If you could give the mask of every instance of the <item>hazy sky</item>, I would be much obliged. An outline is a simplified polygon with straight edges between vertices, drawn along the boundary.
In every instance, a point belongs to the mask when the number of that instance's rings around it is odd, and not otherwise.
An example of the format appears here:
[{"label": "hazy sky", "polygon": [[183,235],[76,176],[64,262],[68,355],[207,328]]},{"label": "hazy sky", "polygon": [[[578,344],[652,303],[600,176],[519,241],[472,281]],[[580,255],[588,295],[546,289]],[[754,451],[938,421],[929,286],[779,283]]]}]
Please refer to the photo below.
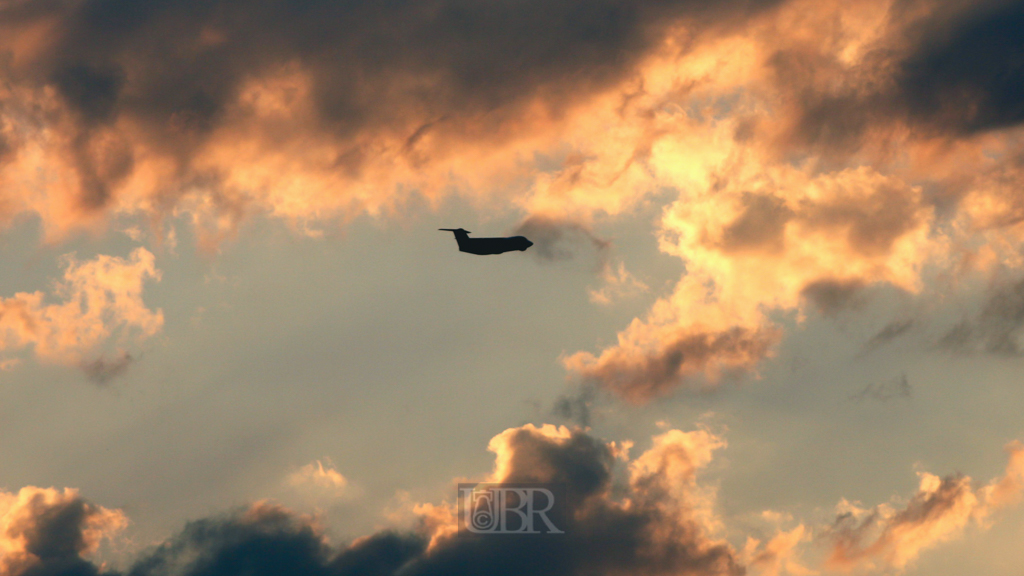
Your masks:
[{"label": "hazy sky", "polygon": [[[0,442],[0,576],[247,574],[642,574],[803,576],[809,574],[1018,575],[1024,540],[1024,343],[1024,3],[1019,1],[563,0],[381,2],[320,0],[0,0]],[[466,481],[561,481],[571,494],[572,523],[562,539],[472,539],[454,532],[455,483]],[[526,252],[483,257],[460,253],[447,227],[485,236],[524,234],[536,244]]]}]

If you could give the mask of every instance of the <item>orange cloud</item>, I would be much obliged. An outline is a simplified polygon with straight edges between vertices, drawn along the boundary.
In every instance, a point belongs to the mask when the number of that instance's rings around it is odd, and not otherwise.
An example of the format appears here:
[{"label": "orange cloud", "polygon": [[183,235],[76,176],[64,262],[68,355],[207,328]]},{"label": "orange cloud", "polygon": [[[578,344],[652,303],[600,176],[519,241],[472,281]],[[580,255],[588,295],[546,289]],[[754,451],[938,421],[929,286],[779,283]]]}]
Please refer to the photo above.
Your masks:
[{"label": "orange cloud", "polygon": [[[628,463],[628,486],[612,490],[612,470],[618,460],[629,460],[624,444],[604,443],[576,429],[546,424],[539,427],[529,424],[497,434],[487,448],[495,454],[495,465],[485,482],[536,482],[559,483],[565,486],[570,525],[565,528],[566,541],[558,544],[560,558],[540,573],[564,573],[570,565],[591,573],[607,574],[637,572],[657,574],[734,575],[743,573],[730,546],[714,536],[722,527],[715,511],[715,490],[698,484],[698,473],[711,462],[713,452],[725,446],[723,438],[705,430],[690,431],[669,430],[654,438],[652,447]],[[421,520],[420,528],[429,542],[427,565],[443,567],[461,553],[482,560],[489,557],[488,548],[478,549],[457,530],[457,513],[454,505],[421,504],[414,507]],[[546,549],[535,552],[547,561],[554,552]],[[599,544],[609,537],[617,544]]]},{"label": "orange cloud", "polygon": [[[73,365],[80,364],[107,342],[122,344],[131,339],[144,339],[157,333],[163,325],[162,310],[151,311],[142,300],[142,291],[145,280],[160,279],[160,272],[155,268],[154,255],[144,248],[136,248],[127,259],[103,255],[88,261],[77,261],[72,254],[64,257],[65,270],[62,280],[56,284],[51,296],[42,292],[18,293],[11,297],[0,299],[0,350],[12,351],[32,346],[37,357],[44,361]],[[60,298],[60,303],[46,303],[52,298]]]},{"label": "orange cloud", "polygon": [[[483,481],[559,483],[565,487],[564,533],[555,538],[481,538],[459,532],[456,505],[404,502],[417,521],[411,529],[384,529],[332,550],[316,517],[296,514],[266,501],[209,518],[192,521],[178,534],[145,552],[132,563],[131,573],[145,575],[226,566],[268,565],[296,573],[450,574],[458,569],[484,573],[502,571],[554,576],[568,573],[712,576],[799,576],[863,570],[903,571],[924,551],[957,537],[972,523],[984,526],[993,513],[1016,502],[1024,489],[1024,444],[1010,443],[1006,473],[977,490],[965,476],[939,477],[922,472],[919,491],[905,504],[883,504],[867,510],[842,499],[835,523],[812,532],[803,522],[783,531],[779,525],[793,520],[789,515],[767,512],[761,516],[777,528],[766,543],[750,537],[740,552],[718,536],[726,526],[716,510],[716,490],[700,482],[700,475],[727,442],[709,430],[667,430],[653,438],[650,448],[631,460],[626,452],[630,443],[605,442],[575,428],[526,425],[498,433],[487,446],[495,455],[494,467]],[[124,514],[84,502],[75,491],[28,487],[15,494],[0,492],[0,576],[22,576],[60,567],[94,573],[96,567],[82,558],[126,525]],[[313,478],[335,487],[340,476],[318,463],[299,470],[298,481],[305,485]],[[803,556],[815,545],[827,545],[827,558],[808,563]],[[614,473],[621,460],[626,466],[626,476]]]},{"label": "orange cloud", "polygon": [[18,576],[32,570],[42,573],[58,568],[66,570],[80,566],[89,566],[83,557],[95,551],[102,539],[111,537],[127,525],[127,520],[122,512],[90,504],[82,500],[74,489],[59,490],[52,488],[24,487],[16,493],[0,492],[0,576]]},{"label": "orange cloud", "polygon": [[828,536],[832,543],[826,566],[844,571],[859,567],[868,568],[885,567],[902,570],[915,560],[922,551],[960,536],[969,523],[983,524],[992,513],[1019,500],[1024,486],[1024,447],[1017,441],[1006,446],[1010,458],[1005,474],[977,491],[972,487],[971,478],[960,475],[951,475],[943,478],[924,472],[919,473],[920,483],[918,491],[901,510],[884,503],[867,511],[842,499],[838,508],[839,514]]},{"label": "orange cloud", "polygon": [[[307,235],[364,213],[387,218],[403,212],[415,196],[435,206],[452,194],[484,211],[509,211],[582,226],[612,220],[665,193],[673,196],[656,229],[662,250],[683,260],[688,273],[643,316],[620,332],[617,345],[564,358],[573,374],[601,382],[633,401],[645,401],[691,382],[713,384],[725,372],[755,370],[783,335],[767,318],[774,312],[837,314],[868,286],[884,283],[915,293],[922,290],[921,271],[931,263],[957,271],[1003,263],[1019,267],[1021,154],[1013,62],[986,41],[1018,42],[1003,24],[1019,17],[1008,7],[969,4],[813,1],[621,3],[609,0],[582,21],[573,2],[427,11],[402,6],[370,11],[358,4],[297,11],[285,1],[262,3],[234,19],[235,4],[207,12],[186,4],[146,8],[122,29],[88,15],[84,4],[4,9],[0,47],[12,56],[0,94],[0,217],[37,213],[52,241],[79,227],[99,229],[114,215],[147,219],[157,230],[170,214],[191,217],[202,248],[213,249],[254,214],[282,218]],[[622,268],[605,268],[607,287],[590,293],[597,303],[644,288]]]},{"label": "orange cloud", "polygon": [[307,491],[314,496],[322,496],[328,498],[337,498],[351,495],[352,489],[348,480],[328,462],[326,466],[320,459],[299,468],[286,477],[285,483],[295,489]]},{"label": "orange cloud", "polygon": [[766,543],[764,547],[760,548],[761,541],[749,537],[744,550],[745,556],[749,558],[749,565],[755,573],[761,576],[780,576],[784,574],[795,576],[808,576],[820,573],[808,568],[802,564],[801,555],[801,546],[810,540],[811,534],[802,523],[788,531],[781,530]]}]

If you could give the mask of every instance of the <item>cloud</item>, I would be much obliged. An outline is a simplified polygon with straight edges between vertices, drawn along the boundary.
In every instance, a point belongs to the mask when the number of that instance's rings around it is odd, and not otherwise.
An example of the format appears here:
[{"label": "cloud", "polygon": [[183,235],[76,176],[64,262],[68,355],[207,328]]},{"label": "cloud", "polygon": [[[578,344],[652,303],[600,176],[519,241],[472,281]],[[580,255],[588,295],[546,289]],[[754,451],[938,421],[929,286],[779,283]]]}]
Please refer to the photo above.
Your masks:
[{"label": "cloud", "polygon": [[[228,233],[251,211],[266,211],[287,218],[351,217],[352,212],[389,210],[402,201],[401,185],[437,192],[496,160],[491,152],[509,152],[509,143],[555,124],[578,103],[619,84],[681,22],[710,27],[776,4],[778,0],[732,0],[711,6],[693,0],[510,2],[482,5],[461,0],[381,6],[370,2],[296,5],[287,1],[203,4],[159,3],[140,8],[123,1],[90,0],[76,4],[6,5],[0,13],[1,50],[12,55],[4,74],[4,179],[12,196],[8,214],[23,210],[41,213],[50,234],[90,223],[105,212],[147,212],[162,216],[177,208],[195,214],[212,239]],[[31,171],[41,166],[51,169],[42,199],[28,192],[38,180]]]},{"label": "cloud", "polygon": [[905,373],[899,376],[879,383],[870,383],[863,389],[857,393],[850,396],[850,400],[862,401],[868,399],[882,402],[886,402],[894,398],[910,398],[912,393],[912,388]]},{"label": "cloud", "polygon": [[284,219],[301,231],[368,213],[387,217],[400,212],[414,193],[434,207],[451,194],[486,211],[516,211],[540,258],[561,259],[587,243],[595,249],[606,286],[589,293],[599,304],[645,289],[642,283],[607,257],[606,242],[590,233],[592,222],[614,219],[655,202],[669,202],[656,225],[660,249],[682,261],[686,270],[673,291],[625,329],[612,347],[567,356],[567,367],[641,402],[685,385],[712,385],[724,371],[755,371],[783,336],[769,317],[777,312],[836,314],[860,303],[873,285],[888,284],[917,295],[922,289],[921,271],[931,265],[950,266],[953,249],[988,250],[990,261],[1016,262],[1012,239],[1024,236],[1019,197],[1024,151],[1012,132],[1019,123],[1020,72],[1012,59],[1020,2],[869,2],[738,0],[709,4],[686,0],[505,2],[483,5],[457,0],[413,4],[250,2],[128,5],[127,0],[91,0],[75,3],[12,4],[0,9],[0,50],[10,55],[0,99],[0,216],[37,213],[51,240],[83,227],[101,229],[114,215],[144,218],[158,228],[170,214],[192,219],[201,247],[213,249],[256,213]]},{"label": "cloud", "polygon": [[1024,324],[1024,279],[1011,285],[995,290],[976,317],[972,319],[966,319],[955,325],[940,340],[937,346],[947,350],[964,353],[979,351],[1005,356],[1017,356],[1021,354],[1021,347],[1019,341],[1019,333]]},{"label": "cloud", "polygon": [[[713,537],[713,492],[700,488],[696,476],[725,441],[706,431],[668,431],[654,438],[653,447],[629,464],[627,483],[621,495],[613,491],[613,466],[619,453],[615,446],[563,427],[528,425],[503,431],[488,444],[497,461],[487,480],[509,482],[555,482],[565,484],[570,514],[566,515],[565,534],[558,537],[481,537],[455,531],[449,505],[419,505],[420,523],[413,531],[381,531],[359,539],[340,549],[329,547],[313,520],[264,501],[220,516],[189,522],[180,533],[139,556],[126,571],[132,576],[172,576],[176,574],[287,574],[317,576],[372,574],[435,575],[461,573],[560,575],[570,573],[607,574],[633,573],[740,576],[743,572],[730,545]],[[53,546],[76,559],[98,538],[100,521],[76,519],[68,529],[54,532]],[[103,511],[107,526],[118,515],[98,508],[84,508],[88,519]],[[25,564],[12,564],[7,576],[34,575]],[[31,525],[43,525],[42,518],[57,517],[35,507]],[[100,572],[93,564],[85,564],[83,575]]]},{"label": "cloud", "polygon": [[128,519],[120,512],[85,502],[74,489],[57,490],[53,488],[25,487],[14,493],[0,491],[0,576],[19,576],[61,574],[89,576],[97,574],[99,570],[84,557],[95,551],[102,539],[111,537],[126,526]]},{"label": "cloud", "polygon": [[132,355],[127,352],[122,352],[120,355],[108,360],[106,357],[102,356],[91,361],[83,362],[80,366],[85,373],[89,380],[99,385],[105,385],[111,380],[124,374],[128,368],[135,360]]},{"label": "cloud", "polygon": [[596,269],[603,271],[607,268],[607,254],[611,245],[610,241],[597,237],[584,223],[568,220],[534,215],[521,222],[513,234],[526,236],[534,242],[533,254],[542,261],[555,261],[572,259],[578,250],[580,244],[589,244],[596,254]]},{"label": "cloud", "polygon": [[979,2],[925,2],[912,6],[895,2],[874,2],[850,10],[828,5],[823,11],[843,14],[840,29],[822,30],[816,36],[834,43],[815,45],[808,36],[788,36],[768,60],[777,88],[793,112],[789,136],[801,144],[850,153],[908,128],[917,136],[951,139],[969,138],[983,132],[1012,127],[1024,120],[1019,108],[1020,92],[1024,77],[1011,55],[1022,43],[1016,30],[1024,15],[1021,2],[996,0]]},{"label": "cloud", "polygon": [[552,415],[575,423],[583,427],[590,427],[592,419],[593,405],[598,395],[598,391],[592,386],[582,386],[572,392],[561,395],[554,402],[551,409]]},{"label": "cloud", "polygon": [[1011,459],[1004,475],[975,491],[969,477],[954,474],[942,478],[925,472],[919,473],[920,485],[916,494],[899,510],[886,503],[870,509],[863,509],[844,500],[840,502],[836,519],[826,538],[832,543],[827,563],[829,567],[847,569],[858,566],[870,569],[881,567],[903,569],[916,559],[922,551],[958,537],[970,523],[982,525],[992,513],[1019,500],[1024,479],[1024,446],[1016,442],[1006,446]]},{"label": "cloud", "polygon": [[[925,550],[959,536],[970,523],[984,526],[994,512],[1018,502],[1024,490],[1024,446],[1017,442],[1006,445],[1010,458],[1005,474],[975,490],[969,478],[955,474],[942,478],[922,472],[920,490],[905,504],[883,504],[867,510],[842,499],[834,524],[813,530],[802,522],[788,530],[779,530],[765,542],[750,537],[740,552],[718,536],[726,530],[718,511],[716,489],[699,481],[700,474],[726,444],[724,438],[705,429],[686,431],[671,428],[652,438],[650,448],[632,459],[627,455],[631,443],[604,442],[579,429],[529,424],[506,430],[492,438],[487,448],[496,456],[492,471],[479,479],[484,482],[557,483],[565,487],[564,534],[544,537],[475,535],[457,530],[457,508],[449,502],[410,504],[415,520],[410,528],[380,530],[338,547],[329,544],[317,520],[266,501],[187,523],[182,531],[139,555],[124,573],[130,576],[223,575],[244,573],[256,576],[286,573],[298,576],[489,574],[634,574],[706,576],[726,575],[797,576],[854,568],[903,570]],[[0,576],[31,576],[42,574],[116,575],[91,563],[86,557],[127,523],[123,514],[84,502],[75,491],[28,487],[15,494],[0,492]],[[300,469],[301,483],[315,477],[336,486],[336,477],[320,464]],[[827,557],[820,562],[804,559],[810,547],[824,545]],[[765,519],[792,522],[788,515],[765,514]]]},{"label": "cloud", "polygon": [[942,126],[952,130],[969,133],[1011,126],[1024,122],[1024,111],[1021,107],[1021,94],[1024,89],[1024,71],[1011,55],[1024,49],[1024,40],[1018,32],[1024,23],[1024,2],[983,2],[928,34],[901,64],[897,77],[901,97],[913,118]]},{"label": "cloud", "polygon": [[779,576],[783,574],[789,574],[799,576],[818,574],[818,572],[810,569],[802,564],[801,553],[801,546],[811,540],[811,534],[804,524],[800,524],[788,531],[780,531],[775,535],[761,548],[761,541],[754,538],[749,538],[744,549],[745,555],[749,557],[749,566],[755,573],[761,576]]},{"label": "cloud", "polygon": [[618,300],[631,297],[649,291],[649,287],[643,282],[627,271],[623,262],[619,262],[618,267],[614,269],[611,265],[605,266],[601,276],[605,283],[600,289],[588,289],[588,295],[591,301],[597,304],[609,305]]},{"label": "cloud", "polygon": [[[82,263],[70,255],[64,257],[65,270],[62,280],[55,285],[52,296],[39,291],[31,293],[17,293],[12,297],[0,299],[0,350],[9,351],[32,347],[37,357],[43,361],[82,366],[87,373],[101,379],[123,370],[130,360],[126,355],[110,364],[102,360],[84,360],[106,343],[145,339],[157,333],[163,326],[162,310],[151,311],[142,300],[142,291],[145,280],[160,279],[160,271],[156,269],[153,254],[143,248],[136,248],[127,259],[103,255]],[[62,299],[60,303],[45,303],[54,297]]]},{"label": "cloud", "polygon": [[619,347],[607,349],[598,357],[584,352],[564,358],[565,365],[587,381],[597,382],[628,400],[640,403],[668,394],[672,389],[682,384],[687,376],[699,374],[706,371],[716,376],[723,369],[749,369],[769,354],[770,348],[777,342],[778,332],[769,329],[750,331],[738,327],[721,332],[700,332],[682,335],[673,341],[663,337],[657,339],[658,348],[652,352],[643,349],[635,343],[623,340],[621,334]]},{"label": "cloud", "polygon": [[618,343],[597,354],[582,352],[566,358],[568,368],[586,379],[596,379],[638,401],[660,396],[703,375],[713,384],[723,370],[750,370],[771,354],[782,333],[769,319],[770,311],[803,311],[810,303],[829,315],[856,303],[864,287],[885,283],[915,294],[921,290],[920,268],[941,253],[943,242],[932,233],[936,214],[919,187],[866,166],[820,173],[771,161],[770,153],[733,140],[734,123],[707,124],[690,122],[690,131],[666,135],[647,161],[660,181],[686,192],[666,208],[661,224],[660,249],[683,260],[687,270],[671,295],[658,300],[644,319],[638,319],[619,334]]},{"label": "cloud", "polygon": [[404,568],[411,574],[445,574],[463,570],[506,573],[563,574],[567,573],[736,574],[743,573],[729,544],[712,538],[705,513],[708,496],[696,486],[696,473],[709,462],[711,452],[725,444],[719,438],[704,431],[689,432],[671,431],[656,438],[654,446],[630,464],[626,501],[612,498],[612,470],[617,450],[583,433],[549,425],[540,427],[526,426],[507,430],[490,441],[489,449],[496,454],[495,466],[487,481],[563,483],[567,489],[568,511],[564,537],[525,539],[516,542],[470,537],[450,531],[432,546],[430,554],[419,563]]},{"label": "cloud", "polygon": [[885,345],[907,333],[915,324],[914,319],[907,319],[903,320],[895,320],[886,324],[864,344],[861,354],[867,354]]},{"label": "cloud", "polygon": [[802,296],[814,304],[823,315],[834,316],[842,310],[857,307],[862,303],[858,298],[864,286],[859,280],[838,281],[826,280],[819,280],[806,285],[801,292]]},{"label": "cloud", "polygon": [[348,479],[335,469],[333,465],[328,461],[326,465],[320,459],[296,469],[286,477],[285,483],[292,488],[303,492],[311,496],[332,499],[351,496],[353,491]]},{"label": "cloud", "polygon": [[1012,442],[1005,447],[1009,457],[1005,473],[983,486],[976,486],[968,476],[952,474],[942,477],[919,471],[920,484],[916,493],[908,500],[895,498],[889,502],[866,508],[859,503],[841,499],[836,508],[836,516],[830,524],[814,526],[800,521],[787,530],[781,528],[780,522],[793,523],[792,517],[767,511],[762,515],[776,525],[773,534],[766,542],[749,536],[740,556],[752,574],[763,576],[863,573],[901,573],[910,568],[923,552],[961,537],[970,526],[986,530],[994,513],[1019,502],[1024,489],[1024,447],[1018,442]]},{"label": "cloud", "polygon": [[[701,39],[675,59],[653,57],[642,70],[643,87],[628,100],[644,129],[642,154],[629,158],[646,169],[646,177],[615,186],[620,198],[632,198],[635,187],[679,192],[659,224],[660,250],[681,259],[687,270],[674,291],[619,333],[617,343],[600,351],[567,355],[566,365],[574,375],[602,383],[638,402],[661,396],[678,387],[714,385],[723,370],[755,370],[782,336],[769,317],[778,312],[794,312],[801,321],[812,308],[829,317],[864,304],[872,286],[886,284],[918,296],[926,287],[921,272],[931,265],[963,274],[954,264],[957,249],[978,252],[973,265],[1020,267],[1021,209],[1015,193],[1022,181],[1020,145],[1011,111],[1021,92],[1011,90],[1018,72],[1003,49],[1019,41],[999,19],[1013,22],[1020,3],[919,3],[914,11],[901,3],[873,2],[852,4],[792,1],[746,20],[744,27]],[[772,335],[744,348],[744,355],[729,346],[688,367],[682,343],[694,338],[711,343],[733,334]],[[963,97],[963,113],[957,105],[931,109],[919,96],[930,94],[946,100]],[[577,174],[598,174],[601,160],[585,155]],[[917,81],[939,83],[915,93]],[[956,50],[969,37],[973,43],[961,53]],[[1014,350],[1004,339],[993,347]],[[976,120],[989,114],[1000,121]],[[570,195],[560,187],[554,197]]]}]

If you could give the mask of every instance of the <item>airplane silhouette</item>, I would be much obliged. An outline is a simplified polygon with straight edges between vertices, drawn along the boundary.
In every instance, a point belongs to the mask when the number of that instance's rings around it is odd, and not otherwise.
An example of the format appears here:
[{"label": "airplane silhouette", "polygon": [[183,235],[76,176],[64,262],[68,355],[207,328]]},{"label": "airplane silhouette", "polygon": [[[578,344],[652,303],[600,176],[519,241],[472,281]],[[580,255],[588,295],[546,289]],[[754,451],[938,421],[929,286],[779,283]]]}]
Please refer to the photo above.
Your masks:
[{"label": "airplane silhouette", "polygon": [[470,238],[468,230],[460,229],[438,229],[444,231],[450,231],[454,233],[460,251],[480,255],[486,255],[499,254],[515,250],[524,251],[534,244],[524,236],[485,238]]}]

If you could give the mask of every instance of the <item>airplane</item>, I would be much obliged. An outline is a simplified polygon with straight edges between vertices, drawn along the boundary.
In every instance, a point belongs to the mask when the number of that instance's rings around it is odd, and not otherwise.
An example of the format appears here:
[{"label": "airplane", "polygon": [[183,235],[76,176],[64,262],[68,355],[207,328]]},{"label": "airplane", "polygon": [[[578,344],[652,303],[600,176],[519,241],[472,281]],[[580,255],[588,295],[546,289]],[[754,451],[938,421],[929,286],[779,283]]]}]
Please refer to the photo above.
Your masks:
[{"label": "airplane", "polygon": [[454,233],[460,251],[478,255],[486,255],[499,254],[515,250],[524,251],[534,244],[524,236],[485,238],[469,238],[470,231],[460,229],[438,229],[442,231],[450,231]]}]

